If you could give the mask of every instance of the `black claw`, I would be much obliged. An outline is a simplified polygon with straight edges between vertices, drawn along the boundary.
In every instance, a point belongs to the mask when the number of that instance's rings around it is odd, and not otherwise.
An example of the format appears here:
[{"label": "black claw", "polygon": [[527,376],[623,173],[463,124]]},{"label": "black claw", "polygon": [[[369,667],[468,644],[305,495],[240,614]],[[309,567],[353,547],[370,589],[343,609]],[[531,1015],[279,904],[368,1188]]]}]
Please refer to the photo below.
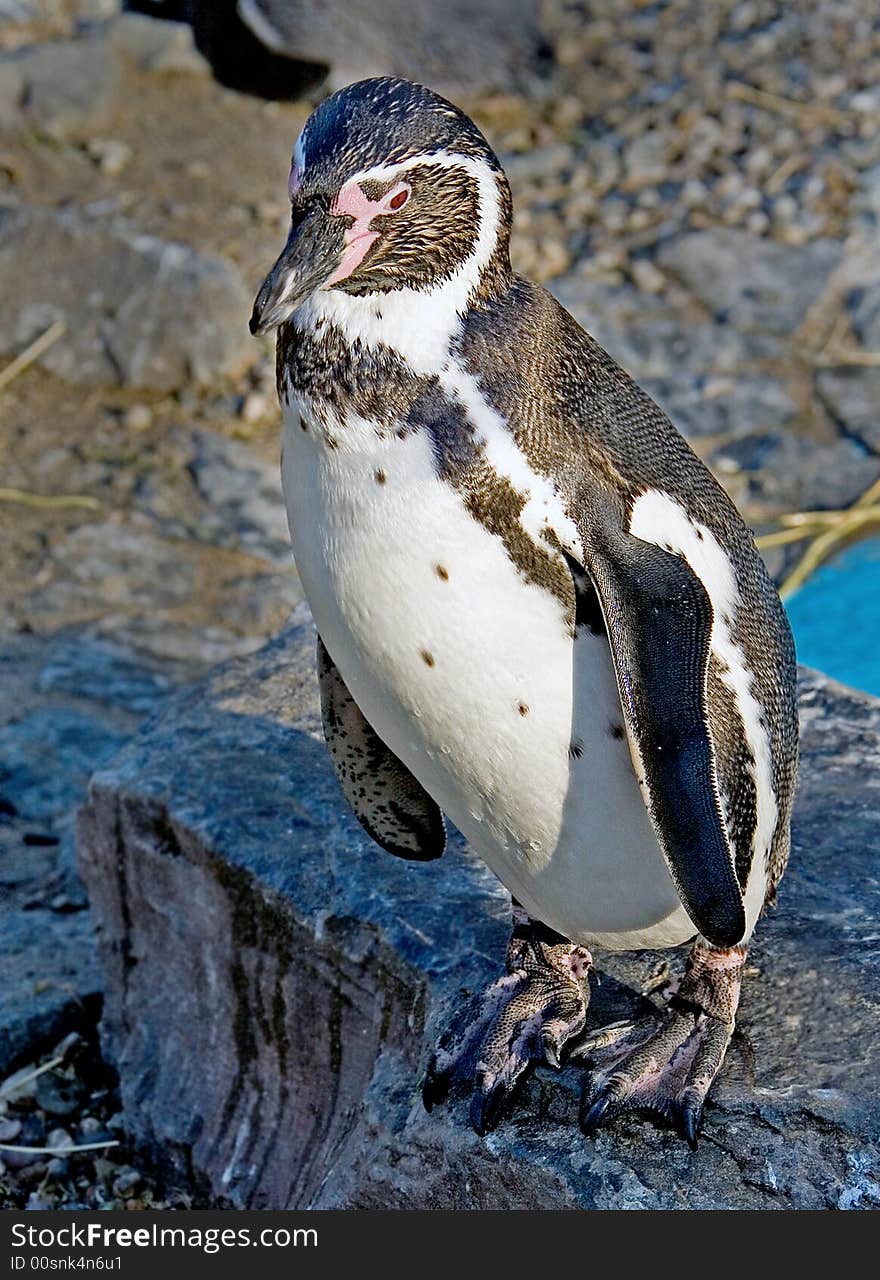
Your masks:
[{"label": "black claw", "polygon": [[506,1090],[497,1086],[486,1091],[479,1087],[472,1097],[469,1112],[471,1124],[478,1136],[483,1137],[498,1125],[506,1098]]},{"label": "black claw", "polygon": [[585,1105],[582,1105],[580,1117],[580,1127],[585,1135],[590,1136],[599,1128],[605,1115],[609,1108],[613,1099],[608,1093],[603,1093],[585,1111]]},{"label": "black claw", "polygon": [[702,1108],[700,1103],[694,1100],[687,1100],[682,1108],[681,1121],[681,1127],[683,1134],[692,1150],[697,1151],[697,1130]]},{"label": "black claw", "polygon": [[423,1105],[429,1114],[434,1107],[445,1102],[448,1096],[450,1087],[450,1080],[448,1074],[436,1071],[433,1062],[429,1066],[423,1081],[421,1090]]}]

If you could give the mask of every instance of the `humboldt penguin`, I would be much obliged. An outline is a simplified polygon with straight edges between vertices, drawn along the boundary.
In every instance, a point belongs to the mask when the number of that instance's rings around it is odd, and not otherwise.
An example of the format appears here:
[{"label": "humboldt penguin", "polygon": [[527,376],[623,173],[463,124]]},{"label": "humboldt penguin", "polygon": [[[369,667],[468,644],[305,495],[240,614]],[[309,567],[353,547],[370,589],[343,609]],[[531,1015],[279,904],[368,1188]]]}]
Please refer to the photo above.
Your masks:
[{"label": "humboldt penguin", "polygon": [[[256,334],[277,328],[277,384],[284,417],[282,471],[294,556],[319,635],[318,662],[325,734],[343,791],[369,835],[393,854],[421,861],[441,856],[447,816],[513,895],[513,927],[503,976],[459,1010],[428,1064],[422,1092],[428,1110],[455,1088],[470,1090],[472,1125],[482,1134],[492,1127],[530,1064],[574,1060],[586,1068],[581,1120],[586,1133],[628,1109],[654,1111],[694,1143],[704,1102],[731,1039],[749,938],[786,865],[797,752],[794,649],[784,611],[747,528],[728,497],[660,409],[547,291],[513,272],[509,261],[512,197],[500,161],[469,117],[427,87],[382,77],[350,85],[316,107],[295,146],[289,180],[292,219],[286,245],[259,292],[250,326]],[[593,949],[675,948],[692,943],[682,980],[651,1015],[585,1033]]]}]

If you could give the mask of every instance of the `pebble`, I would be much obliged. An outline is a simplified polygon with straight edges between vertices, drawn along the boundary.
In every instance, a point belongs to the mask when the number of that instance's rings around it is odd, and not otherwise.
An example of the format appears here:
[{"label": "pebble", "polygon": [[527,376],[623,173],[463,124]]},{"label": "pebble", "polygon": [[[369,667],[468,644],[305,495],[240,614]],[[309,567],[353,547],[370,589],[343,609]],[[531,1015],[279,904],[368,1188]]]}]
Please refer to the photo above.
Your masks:
[{"label": "pebble", "polygon": [[563,145],[532,148],[520,154],[507,154],[502,161],[511,184],[515,189],[519,184],[534,183],[544,180],[571,166],[573,157],[573,148]]},{"label": "pebble", "polygon": [[127,409],[123,416],[123,426],[128,430],[135,432],[141,432],[149,429],[153,422],[153,412],[146,404],[136,403]]},{"label": "pebble", "polygon": [[245,397],[241,407],[240,415],[242,420],[251,424],[257,423],[269,416],[273,407],[269,397],[258,391],[251,391]]},{"label": "pebble", "polygon": [[632,191],[661,182],[666,178],[668,171],[667,157],[669,149],[669,144],[666,136],[656,131],[649,131],[630,142],[625,149],[623,158],[625,174],[623,189]]},{"label": "pebble", "polygon": [[120,175],[128,165],[133,155],[132,148],[124,141],[113,139],[93,139],[88,142],[87,147],[89,154],[96,162],[100,171],[107,176],[114,177]]},{"label": "pebble", "polygon": [[143,1180],[141,1175],[136,1169],[128,1169],[119,1175],[113,1182],[113,1190],[116,1195],[124,1197],[129,1195],[139,1187]]},{"label": "pebble", "polygon": [[539,240],[537,246],[536,277],[542,282],[553,278],[566,272],[571,264],[571,256],[565,244],[558,239],[546,237]]},{"label": "pebble", "polygon": [[704,183],[696,179],[688,179],[683,186],[681,193],[681,200],[685,207],[695,207],[704,203],[708,196],[708,190]]},{"label": "pebble", "polygon": [[661,271],[650,261],[646,259],[637,259],[632,263],[631,272],[635,284],[646,293],[659,294],[665,289],[667,281],[665,274]]},{"label": "pebble", "polygon": [[22,1126],[20,1120],[13,1118],[5,1118],[0,1118],[0,1142],[5,1143],[15,1143],[21,1133]]}]

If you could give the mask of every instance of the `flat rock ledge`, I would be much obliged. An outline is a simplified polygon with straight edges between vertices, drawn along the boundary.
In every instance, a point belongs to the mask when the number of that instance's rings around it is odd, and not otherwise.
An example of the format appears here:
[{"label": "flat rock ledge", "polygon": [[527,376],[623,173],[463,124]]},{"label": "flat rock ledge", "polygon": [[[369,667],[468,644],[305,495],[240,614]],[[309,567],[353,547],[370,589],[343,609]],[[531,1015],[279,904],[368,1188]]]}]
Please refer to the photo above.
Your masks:
[{"label": "flat rock ledge", "polygon": [[[457,839],[441,861],[421,866],[399,862],[373,845],[344,808],[320,736],[311,624],[301,609],[289,627],[261,652],[226,664],[176,698],[94,780],[79,826],[79,856],[96,923],[105,985],[103,1044],[119,1070],[127,1126],[140,1149],[209,1202],[253,1208],[867,1208],[880,1202],[878,1071],[878,908],[880,904],[880,704],[808,671],[802,681],[803,764],[792,861],[776,910],[759,927],[737,1035],[708,1107],[698,1152],[646,1120],[630,1116],[589,1141],[577,1129],[578,1071],[537,1070],[512,1114],[484,1141],[470,1131],[463,1099],[427,1116],[417,1086],[432,1042],[457,1000],[499,972],[507,934],[508,896]],[[592,1021],[624,1016],[647,998],[639,993],[661,956],[599,957],[601,980],[593,998]]]}]

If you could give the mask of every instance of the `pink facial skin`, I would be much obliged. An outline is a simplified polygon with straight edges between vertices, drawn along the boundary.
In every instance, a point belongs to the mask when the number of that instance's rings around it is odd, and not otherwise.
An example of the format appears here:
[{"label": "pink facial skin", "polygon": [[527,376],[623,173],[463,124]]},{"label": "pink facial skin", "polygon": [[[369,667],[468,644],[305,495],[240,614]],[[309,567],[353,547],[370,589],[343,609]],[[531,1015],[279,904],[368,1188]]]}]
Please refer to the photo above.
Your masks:
[{"label": "pink facial skin", "polygon": [[[344,185],[336,197],[330,209],[331,214],[335,216],[347,215],[355,220],[345,233],[345,246],[342,262],[322,287],[328,288],[345,279],[359,266],[370,247],[378,237],[379,232],[371,229],[371,222],[375,217],[392,215],[406,204],[411,190],[410,186],[403,182],[397,184],[378,200],[370,201],[357,182],[353,180]],[[391,204],[403,194],[407,197],[395,208]]]}]

